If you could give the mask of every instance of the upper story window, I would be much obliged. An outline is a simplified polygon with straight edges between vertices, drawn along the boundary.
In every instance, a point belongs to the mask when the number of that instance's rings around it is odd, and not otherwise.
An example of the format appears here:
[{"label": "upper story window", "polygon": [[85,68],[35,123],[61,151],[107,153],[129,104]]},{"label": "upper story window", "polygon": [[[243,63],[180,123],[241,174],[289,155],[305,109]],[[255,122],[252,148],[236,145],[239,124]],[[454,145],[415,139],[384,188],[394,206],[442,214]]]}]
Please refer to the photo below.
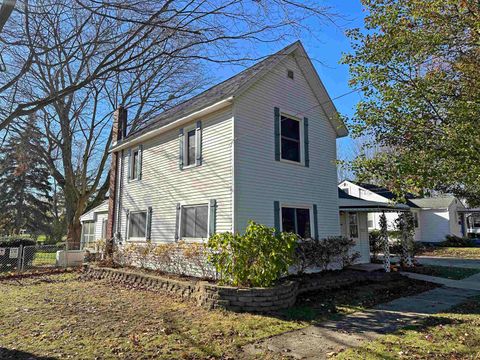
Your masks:
[{"label": "upper story window", "polygon": [[302,147],[301,130],[301,120],[294,119],[283,115],[281,117],[281,159],[301,163],[301,151]]},{"label": "upper story window", "polygon": [[312,238],[311,224],[310,215],[310,208],[281,207],[282,223],[282,231],[295,233],[303,239]]},{"label": "upper story window", "polygon": [[185,148],[186,152],[185,153],[185,165],[187,166],[194,165],[196,162],[196,129],[195,129],[188,131],[187,135],[185,138],[186,145]]},{"label": "upper story window", "polygon": [[179,152],[179,168],[183,169],[186,167],[198,166],[202,164],[202,121],[197,121],[195,125],[191,127],[185,128],[180,129],[179,134],[179,143],[180,147]]},{"label": "upper story window", "polygon": [[131,180],[140,180],[142,175],[142,164],[143,150],[143,146],[141,145],[135,148],[134,148],[129,151],[128,179]]}]

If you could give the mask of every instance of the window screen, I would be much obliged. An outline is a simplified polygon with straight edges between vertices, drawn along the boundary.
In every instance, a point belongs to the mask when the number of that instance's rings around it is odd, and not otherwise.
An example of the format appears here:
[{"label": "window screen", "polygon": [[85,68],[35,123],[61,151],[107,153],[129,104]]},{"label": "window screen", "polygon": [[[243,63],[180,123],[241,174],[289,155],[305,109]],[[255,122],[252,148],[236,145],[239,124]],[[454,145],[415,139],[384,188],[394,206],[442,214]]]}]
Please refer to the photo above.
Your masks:
[{"label": "window screen", "polygon": [[190,165],[195,164],[196,158],[195,160],[196,150],[196,131],[195,129],[190,131],[187,134],[187,147],[186,145],[187,153],[187,165]]},{"label": "window screen", "polygon": [[282,159],[298,162],[302,161],[301,160],[300,135],[300,122],[296,120],[283,116],[281,118],[281,155]]},{"label": "window screen", "polygon": [[282,232],[290,232],[294,233],[298,235],[302,238],[311,238],[310,209],[298,208],[282,207]]},{"label": "window screen", "polygon": [[146,212],[133,212],[135,213],[130,213],[129,228],[129,238],[145,238],[146,234]]},{"label": "window screen", "polygon": [[82,242],[85,244],[95,241],[95,222],[91,221],[87,222],[82,223]]},{"label": "window screen", "polygon": [[208,235],[208,205],[201,205],[199,206],[186,206],[182,207],[181,220],[181,238],[206,238]]},{"label": "window screen", "polygon": [[132,176],[130,177],[133,179],[137,179],[138,177],[138,166],[139,156],[139,152],[138,150],[134,150],[132,154],[132,162],[131,167],[132,165],[131,172]]}]

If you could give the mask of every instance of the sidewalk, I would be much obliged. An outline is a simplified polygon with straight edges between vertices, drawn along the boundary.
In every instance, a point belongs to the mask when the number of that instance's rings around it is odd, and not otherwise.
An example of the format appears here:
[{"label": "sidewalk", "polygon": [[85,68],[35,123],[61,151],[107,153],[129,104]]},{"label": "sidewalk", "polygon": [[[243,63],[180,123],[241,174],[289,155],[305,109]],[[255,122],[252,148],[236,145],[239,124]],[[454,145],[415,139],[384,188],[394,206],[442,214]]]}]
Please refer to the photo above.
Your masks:
[{"label": "sidewalk", "polygon": [[432,276],[426,275],[407,272],[401,272],[401,274],[410,278],[426,281],[446,286],[447,287],[459,289],[465,289],[476,290],[480,291],[480,273],[474,275],[461,280],[455,280]]},{"label": "sidewalk", "polygon": [[[246,345],[243,349],[247,356],[253,356],[267,352],[299,359],[326,359],[329,354],[338,352],[347,348],[359,346],[362,342],[374,339],[384,334],[391,333],[402,327],[413,324],[429,315],[445,311],[464,302],[473,296],[480,295],[480,289],[454,288],[446,288],[442,287],[408,297],[400,298],[384,304],[379,305],[371,309],[346,316],[341,321],[329,321],[302,329],[279,335],[265,340],[259,343]],[[474,282],[469,280],[469,284]]]}]

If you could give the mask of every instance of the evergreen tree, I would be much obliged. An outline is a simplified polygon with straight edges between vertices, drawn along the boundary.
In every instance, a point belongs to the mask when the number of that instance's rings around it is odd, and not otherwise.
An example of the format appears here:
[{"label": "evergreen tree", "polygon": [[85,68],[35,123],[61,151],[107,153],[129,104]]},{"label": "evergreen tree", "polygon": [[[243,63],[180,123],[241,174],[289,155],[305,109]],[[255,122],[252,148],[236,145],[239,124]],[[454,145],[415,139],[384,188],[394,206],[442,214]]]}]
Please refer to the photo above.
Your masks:
[{"label": "evergreen tree", "polygon": [[2,149],[0,157],[0,225],[5,233],[12,235],[19,234],[22,229],[31,234],[45,233],[48,229],[51,215],[50,210],[52,200],[50,194],[51,186],[49,169],[39,150],[43,145],[43,136],[36,126],[35,117],[30,117],[9,137]]}]

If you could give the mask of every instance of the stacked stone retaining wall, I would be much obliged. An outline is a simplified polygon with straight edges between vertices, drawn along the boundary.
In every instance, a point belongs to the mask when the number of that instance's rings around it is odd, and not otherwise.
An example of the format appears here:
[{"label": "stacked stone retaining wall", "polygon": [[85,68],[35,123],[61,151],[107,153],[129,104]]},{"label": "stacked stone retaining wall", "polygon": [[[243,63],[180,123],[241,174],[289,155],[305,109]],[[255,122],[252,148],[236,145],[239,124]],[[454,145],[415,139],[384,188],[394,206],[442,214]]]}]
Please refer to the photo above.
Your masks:
[{"label": "stacked stone retaining wall", "polygon": [[104,279],[115,282],[138,287],[153,291],[165,291],[183,298],[193,300],[200,306],[210,309],[224,309],[242,312],[268,312],[288,308],[294,305],[299,294],[310,292],[332,290],[347,287],[351,285],[370,281],[379,282],[388,281],[402,275],[396,274],[374,273],[365,273],[353,271],[346,271],[341,275],[333,273],[320,276],[306,276],[297,280],[285,280],[275,287],[265,288],[243,288],[218,285],[207,281],[179,280],[127,270],[89,266],[84,273],[86,278],[95,279]]}]

